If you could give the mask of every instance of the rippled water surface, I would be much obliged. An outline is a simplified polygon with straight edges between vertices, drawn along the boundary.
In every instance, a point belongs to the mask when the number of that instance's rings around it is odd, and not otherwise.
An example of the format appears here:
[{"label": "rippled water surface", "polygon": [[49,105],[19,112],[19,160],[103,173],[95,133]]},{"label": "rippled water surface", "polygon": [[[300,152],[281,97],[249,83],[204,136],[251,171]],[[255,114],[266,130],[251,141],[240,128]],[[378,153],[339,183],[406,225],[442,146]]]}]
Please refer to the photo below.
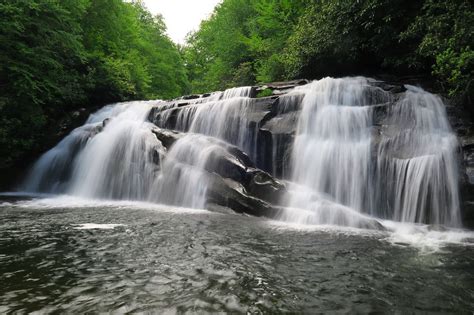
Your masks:
[{"label": "rippled water surface", "polygon": [[[392,233],[291,226],[269,220],[232,214],[182,209],[170,209],[142,204],[122,203],[62,203],[61,199],[37,200],[19,200],[3,197],[0,204],[0,313],[19,312],[147,312],[162,311],[179,312],[250,312],[254,313],[295,312],[339,312],[343,313],[392,312],[406,313],[411,312],[465,313],[474,311],[474,248],[470,243],[434,245],[427,241],[427,247],[413,246],[404,241],[397,241]],[[423,236],[415,242],[425,242]]]}]

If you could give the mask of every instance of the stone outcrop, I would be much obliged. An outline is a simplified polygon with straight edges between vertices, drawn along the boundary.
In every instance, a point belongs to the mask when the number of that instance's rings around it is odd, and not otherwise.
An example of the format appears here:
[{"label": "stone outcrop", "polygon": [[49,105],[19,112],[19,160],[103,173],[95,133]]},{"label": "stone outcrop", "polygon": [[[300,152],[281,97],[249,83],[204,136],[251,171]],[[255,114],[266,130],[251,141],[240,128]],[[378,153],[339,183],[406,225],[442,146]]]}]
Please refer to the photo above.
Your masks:
[{"label": "stone outcrop", "polygon": [[446,99],[445,102],[449,120],[452,127],[458,137],[460,146],[459,150],[460,164],[460,170],[459,174],[460,178],[461,200],[461,207],[464,225],[470,228],[474,228],[474,123],[472,117],[461,107],[450,104],[450,101]]},{"label": "stone outcrop", "polygon": [[[270,218],[278,218],[284,216],[285,210],[283,206],[285,202],[285,198],[288,194],[286,184],[282,181],[275,178],[268,173],[256,167],[246,154],[236,147],[214,138],[206,137],[209,142],[221,146],[223,150],[216,150],[214,154],[209,157],[203,168],[205,172],[201,179],[207,183],[207,200],[206,209],[222,212],[229,208],[238,213],[243,213],[255,216],[264,216]],[[152,131],[168,152],[178,140],[187,136],[185,133],[163,129],[156,127]],[[384,228],[377,220],[361,215],[357,221],[355,227],[384,230]],[[166,152],[160,152],[160,160],[166,159]]]},{"label": "stone outcrop", "polygon": [[[247,128],[256,135],[256,153],[255,166],[250,159],[244,157],[245,153],[234,147],[230,149],[239,162],[237,163],[228,157],[219,157],[217,162],[207,169],[210,173],[218,176],[214,178],[215,185],[209,191],[210,202],[217,205],[230,207],[236,211],[259,215],[272,216],[276,214],[286,187],[282,181],[277,180],[269,174],[274,174],[277,178],[288,179],[290,174],[290,165],[293,141],[298,127],[298,119],[301,114],[302,103],[304,95],[297,87],[307,84],[306,80],[270,83],[252,88],[250,95],[252,104],[246,114]],[[464,111],[453,106],[447,106],[450,122],[458,136],[460,141],[460,167],[463,220],[468,226],[474,226],[474,128],[471,120],[463,115]],[[402,83],[389,83],[379,80],[369,80],[365,98],[368,104],[373,107],[372,114],[373,118],[372,137],[374,158],[381,141],[390,137],[395,132],[392,122],[387,120],[393,105],[403,97],[407,89]],[[157,107],[150,112],[149,120],[158,126],[169,129],[176,129],[178,117],[185,111],[191,111],[204,103],[211,98],[216,98],[216,93],[211,94],[193,95],[170,101],[163,106]],[[161,130],[155,134],[165,146],[171,145],[174,139],[181,135],[177,132]],[[404,158],[404,153],[395,148],[386,153]],[[264,97],[258,97],[261,93],[267,95],[272,94]]]},{"label": "stone outcrop", "polygon": [[[255,167],[247,155],[236,147],[224,143],[216,139],[208,139],[223,146],[224,150],[220,150],[218,154],[212,155],[208,160],[204,167],[209,184],[207,189],[208,203],[214,204],[230,208],[237,212],[246,213],[253,215],[260,216],[275,217],[278,212],[278,206],[281,202],[280,198],[286,194],[286,188],[284,184],[274,178],[269,174]],[[165,148],[169,150],[176,141],[186,134],[159,128],[154,128],[152,131],[161,142]],[[167,156],[161,156],[162,160]]]}]

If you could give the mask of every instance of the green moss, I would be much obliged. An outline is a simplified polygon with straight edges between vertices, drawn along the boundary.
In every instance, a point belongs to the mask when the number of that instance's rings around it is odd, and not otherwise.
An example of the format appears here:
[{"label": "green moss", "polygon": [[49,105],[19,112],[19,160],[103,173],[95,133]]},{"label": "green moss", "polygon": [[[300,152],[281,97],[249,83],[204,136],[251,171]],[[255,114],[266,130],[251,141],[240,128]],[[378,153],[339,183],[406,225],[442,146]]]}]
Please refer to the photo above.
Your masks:
[{"label": "green moss", "polygon": [[267,88],[265,89],[260,91],[256,96],[258,98],[271,96],[273,93],[273,91],[271,89]]}]

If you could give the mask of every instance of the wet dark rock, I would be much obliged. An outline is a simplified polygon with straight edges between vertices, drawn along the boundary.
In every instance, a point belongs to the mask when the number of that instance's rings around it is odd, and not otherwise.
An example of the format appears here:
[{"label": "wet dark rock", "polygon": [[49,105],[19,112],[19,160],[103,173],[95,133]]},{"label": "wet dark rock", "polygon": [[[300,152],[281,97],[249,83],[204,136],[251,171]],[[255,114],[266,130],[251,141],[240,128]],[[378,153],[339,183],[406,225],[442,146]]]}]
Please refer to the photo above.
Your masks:
[{"label": "wet dark rock", "polygon": [[151,153],[151,159],[153,163],[160,167],[160,154],[158,150],[153,150]]},{"label": "wet dark rock", "polygon": [[201,97],[201,95],[198,95],[194,94],[192,95],[187,95],[182,97],[181,99],[186,100],[197,99]]},{"label": "wet dark rock", "polygon": [[272,112],[272,109],[277,98],[271,97],[267,97],[263,98],[253,99],[251,104],[249,106],[248,111],[245,119],[249,122],[249,126],[259,128],[267,115]]},{"label": "wet dark rock", "polygon": [[205,166],[205,168],[208,172],[215,173],[219,175],[224,178],[228,178],[243,184],[246,184],[249,179],[249,174],[248,174],[246,165],[238,157],[233,155],[228,151],[224,151],[217,154],[213,155],[209,157],[208,161]]},{"label": "wet dark rock", "polygon": [[[219,184],[210,190],[210,203],[220,207],[230,207],[236,211],[256,215],[271,216],[278,212],[281,196],[285,194],[286,189],[283,183],[268,174],[274,172],[278,178],[288,178],[293,143],[301,113],[304,94],[293,89],[299,85],[308,84],[308,80],[294,80],[296,81],[270,83],[252,88],[251,97],[255,97],[259,93],[266,90],[272,90],[271,96],[252,99],[246,114],[249,129],[255,131],[257,144],[257,158],[253,162],[244,152],[230,145],[224,155],[213,157],[213,162],[206,166],[206,170],[216,177],[215,182]],[[376,158],[382,142],[394,140],[402,127],[389,120],[391,108],[403,97],[406,90],[404,83],[417,84],[417,78],[404,78],[368,79],[369,88],[365,92],[365,98],[372,107],[373,126],[371,127],[372,141],[372,155]],[[474,228],[474,124],[464,108],[452,105],[445,99],[447,113],[451,124],[459,139],[460,144],[459,151],[463,223]],[[196,95],[187,96],[175,101],[175,107],[170,104],[152,109],[149,117],[150,121],[164,128],[174,129],[180,111],[203,105],[205,98],[213,95],[208,93],[200,96]],[[167,130],[153,131],[167,149],[181,137],[180,133]],[[409,157],[405,151],[388,145],[385,154],[392,157],[405,158]],[[377,223],[367,224],[372,228],[382,229]],[[162,116],[166,116],[167,124],[162,126]],[[403,128],[409,128],[408,122]]]},{"label": "wet dark rock", "polygon": [[389,113],[390,106],[394,105],[392,104],[394,103],[384,103],[386,104],[382,104],[373,106],[372,118],[373,118],[374,125],[382,125],[384,121]]},{"label": "wet dark rock", "polygon": [[186,106],[192,104],[189,102],[176,102],[176,107],[181,107]]},{"label": "wet dark rock", "polygon": [[406,91],[406,87],[402,84],[392,83],[388,83],[387,81],[377,80],[373,79],[375,80],[370,80],[370,84],[374,86],[378,87],[387,92],[393,93],[393,94],[405,92]]},{"label": "wet dark rock", "polygon": [[281,204],[283,199],[287,193],[285,185],[281,182],[277,180],[267,173],[257,169],[252,169],[254,170],[250,170],[251,178],[247,186],[247,190],[249,194],[255,197],[266,201],[272,204]]},{"label": "wet dark rock", "polygon": [[[222,150],[217,150],[209,157],[204,169],[209,180],[208,191],[208,202],[218,206],[230,208],[237,212],[260,216],[274,217],[277,212],[276,208],[281,201],[281,197],[286,194],[286,186],[267,173],[259,169],[255,168],[254,164],[246,154],[236,147],[225,143],[217,139],[208,137],[208,141],[221,145]],[[174,143],[187,135],[176,131],[167,130],[156,127],[151,130],[167,150],[170,150]],[[159,154],[152,156],[153,160],[159,165]]]},{"label": "wet dark rock", "polygon": [[250,98],[256,98],[258,93],[258,88],[256,86],[252,86],[254,87],[251,87],[249,95]]},{"label": "wet dark rock", "polygon": [[264,122],[264,124],[260,127],[261,131],[268,132],[273,135],[279,135],[284,134],[289,135],[293,135],[296,133],[297,125],[299,117],[300,112],[291,112],[289,113],[282,114],[273,117]]},{"label": "wet dark rock", "polygon": [[183,136],[183,134],[181,133],[170,130],[158,128],[159,127],[156,127],[152,129],[152,133],[158,138],[165,148],[169,149],[177,140]]},{"label": "wet dark rock", "polygon": [[444,99],[444,103],[447,104],[446,109],[449,121],[459,140],[460,146],[459,159],[460,157],[460,182],[461,198],[462,220],[464,225],[470,228],[474,228],[474,122],[470,116],[462,106],[451,104],[450,100]]},{"label": "wet dark rock", "polygon": [[225,179],[218,176],[214,175],[209,186],[207,191],[208,203],[215,204],[223,207],[227,207],[239,213],[244,213],[256,216],[263,216],[273,218],[278,215],[278,207],[262,200],[251,196],[245,193],[245,188],[239,183],[230,179]]},{"label": "wet dark rock", "polygon": [[307,84],[309,81],[305,79],[301,79],[299,80],[287,81],[283,82],[279,82],[267,83],[260,86],[256,88],[256,91],[259,92],[268,89],[272,90],[272,94],[275,95],[281,95],[285,94],[290,90],[298,86]]},{"label": "wet dark rock", "polygon": [[107,118],[103,120],[102,122],[102,126],[104,129],[106,125],[110,122],[110,118]]},{"label": "wet dark rock", "polygon": [[375,219],[367,218],[367,220],[361,221],[358,228],[375,230],[381,231],[385,231],[387,230],[379,221]]}]

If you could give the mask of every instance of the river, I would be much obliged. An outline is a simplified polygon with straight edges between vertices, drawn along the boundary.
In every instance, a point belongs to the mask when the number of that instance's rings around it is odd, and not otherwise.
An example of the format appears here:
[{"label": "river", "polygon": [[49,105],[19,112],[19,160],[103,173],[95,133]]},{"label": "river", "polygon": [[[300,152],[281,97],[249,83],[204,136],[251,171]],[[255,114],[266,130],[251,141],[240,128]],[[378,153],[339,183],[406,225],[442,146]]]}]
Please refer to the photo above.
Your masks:
[{"label": "river", "polygon": [[389,232],[339,227],[298,225],[231,213],[172,207],[146,203],[119,201],[94,201],[68,197],[43,196],[34,198],[3,195],[0,202],[0,313],[24,313],[28,312],[51,313],[117,312],[201,313],[205,312],[256,313],[294,312],[319,313],[335,312],[340,313],[470,313],[474,308],[474,233],[465,231],[440,231],[432,227],[384,222],[394,230]]}]

